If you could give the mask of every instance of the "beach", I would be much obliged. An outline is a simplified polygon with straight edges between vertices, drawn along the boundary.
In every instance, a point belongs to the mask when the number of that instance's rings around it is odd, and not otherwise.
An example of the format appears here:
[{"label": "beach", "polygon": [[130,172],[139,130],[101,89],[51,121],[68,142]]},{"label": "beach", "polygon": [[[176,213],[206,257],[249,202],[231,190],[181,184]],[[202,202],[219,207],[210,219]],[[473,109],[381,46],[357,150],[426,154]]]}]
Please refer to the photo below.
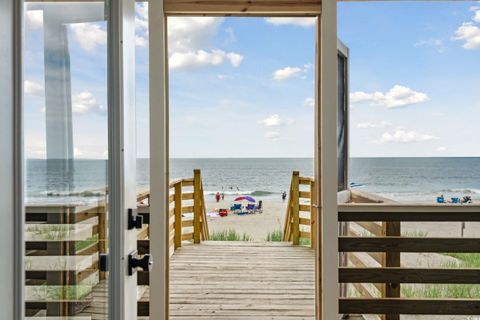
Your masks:
[{"label": "beach", "polygon": [[[263,209],[262,213],[258,213],[245,215],[239,215],[231,213],[226,217],[208,217],[208,224],[210,233],[219,232],[231,229],[242,235],[245,234],[250,237],[252,241],[265,241],[268,234],[279,230],[283,230],[287,201],[282,201],[280,195],[277,195],[279,199],[275,199],[271,196],[263,199],[257,198],[263,202]],[[205,198],[207,206],[207,212],[214,212],[215,209],[228,209],[234,202],[234,197],[225,197],[225,200],[221,200],[217,203],[212,195],[206,195]]]}]

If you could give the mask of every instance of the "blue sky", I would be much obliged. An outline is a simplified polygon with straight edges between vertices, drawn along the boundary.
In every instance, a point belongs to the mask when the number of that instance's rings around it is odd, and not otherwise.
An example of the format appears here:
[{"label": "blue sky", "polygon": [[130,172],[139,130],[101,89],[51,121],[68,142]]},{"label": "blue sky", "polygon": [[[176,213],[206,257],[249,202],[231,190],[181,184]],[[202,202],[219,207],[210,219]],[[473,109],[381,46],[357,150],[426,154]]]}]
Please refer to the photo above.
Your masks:
[{"label": "blue sky", "polygon": [[[403,2],[384,3],[347,2],[338,4],[338,36],[350,49],[351,135],[351,156],[479,156],[478,145],[480,110],[480,67],[480,2]],[[171,157],[308,157],[313,155],[313,110],[312,103],[314,80],[314,21],[310,19],[216,18],[182,18],[169,19]],[[72,96],[74,112],[74,140],[77,157],[105,158],[107,148],[106,95],[106,35],[104,22],[68,25],[72,72]],[[45,148],[42,11],[27,11],[25,66],[26,110],[26,149],[28,157],[45,157]],[[137,6],[137,153],[139,157],[148,157],[148,60],[147,7]]]}]

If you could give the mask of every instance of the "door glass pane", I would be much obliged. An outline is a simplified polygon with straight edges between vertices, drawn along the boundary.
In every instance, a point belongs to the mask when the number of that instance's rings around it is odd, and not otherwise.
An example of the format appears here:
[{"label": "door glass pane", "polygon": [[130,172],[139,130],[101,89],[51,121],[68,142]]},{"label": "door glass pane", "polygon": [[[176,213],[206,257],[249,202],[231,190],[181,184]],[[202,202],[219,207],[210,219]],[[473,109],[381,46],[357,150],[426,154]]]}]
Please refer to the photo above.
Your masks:
[{"label": "door glass pane", "polygon": [[337,119],[337,151],[338,173],[338,191],[340,191],[348,189],[348,175],[347,171],[348,157],[348,134],[347,130],[348,126],[348,107],[347,103],[348,99],[347,76],[347,58],[340,52],[337,53],[337,63],[338,73],[337,80],[338,96]]},{"label": "door glass pane", "polygon": [[27,318],[58,319],[107,319],[107,274],[100,271],[100,254],[108,252],[107,171],[108,160],[107,77],[108,54],[107,47],[107,22],[105,16],[105,3],[101,1],[87,2],[26,2],[25,8],[24,75],[25,105],[24,114],[25,126],[26,208],[25,243],[26,247],[25,268],[26,272],[25,295]]}]

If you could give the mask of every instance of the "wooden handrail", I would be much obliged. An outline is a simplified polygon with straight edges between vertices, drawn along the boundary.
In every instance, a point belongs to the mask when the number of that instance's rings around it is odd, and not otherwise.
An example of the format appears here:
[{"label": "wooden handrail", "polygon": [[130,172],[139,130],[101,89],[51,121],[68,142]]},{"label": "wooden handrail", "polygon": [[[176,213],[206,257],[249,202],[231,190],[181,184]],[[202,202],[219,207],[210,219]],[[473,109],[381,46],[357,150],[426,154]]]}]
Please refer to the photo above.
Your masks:
[{"label": "wooden handrail", "polygon": [[[480,221],[480,205],[446,205],[404,204],[392,203],[390,204],[339,204],[338,222],[343,223],[351,223],[366,232],[367,236],[348,227],[348,234],[339,235],[339,251],[348,255],[349,265],[339,267],[339,283],[350,284],[363,296],[359,298],[351,298],[341,297],[339,313],[384,314],[385,319],[399,319],[400,314],[437,315],[480,315],[480,299],[451,299],[441,298],[432,300],[424,299],[400,298],[401,284],[421,284],[425,283],[446,284],[479,284],[480,269],[430,268],[409,268],[401,264],[401,252],[438,253],[480,253],[479,238],[405,237],[401,235],[400,222],[425,222]],[[378,263],[375,265],[367,265],[360,260],[356,253],[369,254]],[[364,284],[372,284],[381,290],[381,299],[369,294]]]},{"label": "wooden handrail", "polygon": [[[108,243],[108,219],[105,201],[99,201],[92,205],[50,205],[26,206],[26,223],[35,231],[25,242],[28,264],[30,259],[36,259],[57,257],[62,262],[50,270],[38,270],[26,268],[26,285],[47,285],[54,286],[60,294],[67,294],[71,290],[60,290],[64,287],[80,286],[82,281],[98,273],[98,280],[106,280],[106,274],[99,271],[98,253],[107,253]],[[171,254],[182,245],[182,241],[190,241],[194,239],[194,234],[191,230],[194,225],[194,220],[186,220],[181,216],[185,213],[194,213],[196,205],[199,213],[200,229],[201,240],[208,240],[208,227],[203,187],[198,169],[197,182],[194,177],[172,180],[169,189],[174,189],[169,198],[174,205],[169,208],[170,222],[169,227],[171,234]],[[69,297],[58,296],[54,302],[46,298],[36,297],[34,301],[26,297],[26,309],[31,313],[46,309],[48,314],[54,316],[72,316],[77,314],[87,303],[91,302],[91,295],[76,299]],[[139,254],[149,254],[150,194],[147,190],[137,194],[138,213],[144,217],[144,227],[138,231],[137,247]],[[73,269],[64,260],[77,257],[86,259],[85,268],[81,270]],[[148,274],[142,271],[138,281],[139,285],[148,285]],[[193,201],[194,205],[183,205],[182,201]],[[53,235],[41,235],[50,230]],[[78,226],[81,230],[81,234],[77,235]],[[195,182],[197,186],[192,192]],[[184,191],[184,187],[191,188]],[[87,260],[92,262],[87,264]]]},{"label": "wooden handrail", "polygon": [[[312,198],[314,194],[315,182],[313,178],[309,177],[302,177],[298,171],[294,171],[292,174],[292,178],[288,197],[283,234],[283,241],[291,241],[293,245],[299,245],[302,238],[310,240],[310,247],[314,247],[316,240],[316,218],[314,214],[315,211],[313,207],[314,199]],[[300,188],[301,184],[308,187],[308,191],[301,190]],[[308,200],[308,204],[300,202],[300,199]],[[304,216],[308,214],[308,218]]]}]

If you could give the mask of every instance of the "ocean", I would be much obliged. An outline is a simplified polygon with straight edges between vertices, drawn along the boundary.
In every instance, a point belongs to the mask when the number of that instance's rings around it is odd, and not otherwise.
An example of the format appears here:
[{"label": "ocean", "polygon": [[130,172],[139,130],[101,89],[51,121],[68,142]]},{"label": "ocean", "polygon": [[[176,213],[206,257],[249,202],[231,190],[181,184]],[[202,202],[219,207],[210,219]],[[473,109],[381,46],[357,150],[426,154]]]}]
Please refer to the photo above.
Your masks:
[{"label": "ocean", "polygon": [[[349,166],[349,179],[357,189],[377,194],[400,201],[413,201],[430,202],[435,201],[436,196],[442,194],[447,198],[453,197],[470,196],[475,200],[480,201],[480,158],[351,158]],[[170,168],[170,175],[172,179],[180,177],[193,177],[193,169],[201,169],[204,188],[207,195],[212,195],[218,191],[224,192],[227,197],[246,194],[259,198],[280,198],[281,193],[289,189],[292,172],[296,169],[303,176],[313,176],[313,158],[241,158],[231,159],[223,158],[205,159],[171,159]],[[26,165],[27,170],[26,181],[26,203],[82,203],[94,200],[102,195],[107,179],[105,160],[76,160],[66,164],[60,160],[28,159]],[[137,186],[140,191],[149,187],[149,164],[147,159],[137,159]]]}]

